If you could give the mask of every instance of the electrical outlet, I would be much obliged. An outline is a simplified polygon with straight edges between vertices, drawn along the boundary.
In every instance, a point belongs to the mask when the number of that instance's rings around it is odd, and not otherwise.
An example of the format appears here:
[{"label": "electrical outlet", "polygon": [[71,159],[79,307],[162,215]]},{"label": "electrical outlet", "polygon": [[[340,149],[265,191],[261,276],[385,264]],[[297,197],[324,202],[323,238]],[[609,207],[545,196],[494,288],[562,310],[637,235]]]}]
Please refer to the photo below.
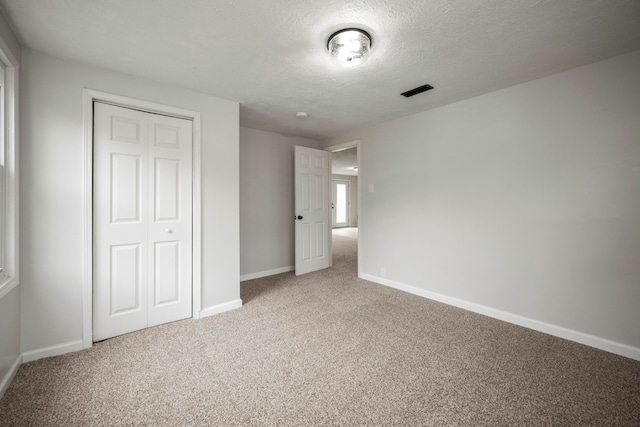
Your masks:
[{"label": "electrical outlet", "polygon": [[373,193],[374,191],[374,186],[373,184],[369,184],[369,193]]},{"label": "electrical outlet", "polygon": [[380,276],[384,278],[386,277],[386,268],[384,267],[383,266],[380,270]]}]

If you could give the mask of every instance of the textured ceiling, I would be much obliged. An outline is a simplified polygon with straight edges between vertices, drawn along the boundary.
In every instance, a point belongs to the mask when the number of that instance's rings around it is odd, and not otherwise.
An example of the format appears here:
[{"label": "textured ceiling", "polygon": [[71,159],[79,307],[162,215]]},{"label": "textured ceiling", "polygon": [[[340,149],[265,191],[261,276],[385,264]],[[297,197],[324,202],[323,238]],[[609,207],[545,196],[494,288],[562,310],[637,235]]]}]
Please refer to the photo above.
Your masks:
[{"label": "textured ceiling", "polygon": [[[319,139],[326,139],[348,129],[415,113],[627,52],[640,48],[640,0],[466,0],[249,0],[0,0],[0,7],[23,45],[49,54],[189,88],[241,103],[241,122],[244,126]],[[327,35],[345,26],[360,26],[373,36],[371,57],[365,65],[348,70],[330,62],[326,49]],[[425,83],[432,84],[436,89],[407,100],[398,94]],[[294,118],[297,111],[306,111],[310,116],[303,120]]]}]

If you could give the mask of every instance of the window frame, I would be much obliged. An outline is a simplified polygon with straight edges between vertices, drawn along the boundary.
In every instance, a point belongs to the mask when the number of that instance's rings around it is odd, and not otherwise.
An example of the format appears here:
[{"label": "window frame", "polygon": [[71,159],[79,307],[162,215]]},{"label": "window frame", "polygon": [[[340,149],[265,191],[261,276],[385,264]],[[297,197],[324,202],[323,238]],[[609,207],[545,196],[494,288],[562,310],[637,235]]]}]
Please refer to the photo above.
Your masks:
[{"label": "window frame", "polygon": [[2,126],[0,130],[0,158],[3,164],[2,191],[4,199],[0,206],[2,210],[0,243],[2,247],[0,251],[2,272],[0,274],[0,299],[7,294],[19,284],[18,239],[19,223],[18,160],[18,89],[19,63],[1,37],[0,39],[0,66],[3,77],[0,92],[2,105],[1,114]]}]

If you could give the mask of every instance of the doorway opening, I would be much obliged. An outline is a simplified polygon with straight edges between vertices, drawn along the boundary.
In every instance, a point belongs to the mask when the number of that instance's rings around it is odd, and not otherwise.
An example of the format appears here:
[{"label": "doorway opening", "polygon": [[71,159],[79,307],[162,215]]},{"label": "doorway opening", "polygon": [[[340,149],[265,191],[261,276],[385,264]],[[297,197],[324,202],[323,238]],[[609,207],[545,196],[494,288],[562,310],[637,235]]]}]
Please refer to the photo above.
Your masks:
[{"label": "doorway opening", "polygon": [[[331,207],[332,231],[331,235],[332,247],[339,242],[348,242],[349,251],[354,251],[358,259],[357,265],[358,275],[360,271],[358,236],[360,209],[360,189],[359,176],[360,172],[359,157],[359,141],[354,141],[326,148],[331,154],[331,174],[332,202]],[[332,265],[336,258],[339,251],[332,250]]]}]

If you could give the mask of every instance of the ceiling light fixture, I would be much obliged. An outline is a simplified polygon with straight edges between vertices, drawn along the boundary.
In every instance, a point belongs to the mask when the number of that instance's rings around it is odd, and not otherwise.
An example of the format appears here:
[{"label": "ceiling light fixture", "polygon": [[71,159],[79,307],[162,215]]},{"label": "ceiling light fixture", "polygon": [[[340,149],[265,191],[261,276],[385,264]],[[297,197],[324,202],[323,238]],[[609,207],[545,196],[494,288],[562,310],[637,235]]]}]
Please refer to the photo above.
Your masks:
[{"label": "ceiling light fixture", "polygon": [[335,32],[328,37],[327,47],[333,61],[339,63],[340,65],[349,67],[359,65],[366,61],[372,44],[372,39],[369,33],[363,30],[355,28],[346,28]]}]

